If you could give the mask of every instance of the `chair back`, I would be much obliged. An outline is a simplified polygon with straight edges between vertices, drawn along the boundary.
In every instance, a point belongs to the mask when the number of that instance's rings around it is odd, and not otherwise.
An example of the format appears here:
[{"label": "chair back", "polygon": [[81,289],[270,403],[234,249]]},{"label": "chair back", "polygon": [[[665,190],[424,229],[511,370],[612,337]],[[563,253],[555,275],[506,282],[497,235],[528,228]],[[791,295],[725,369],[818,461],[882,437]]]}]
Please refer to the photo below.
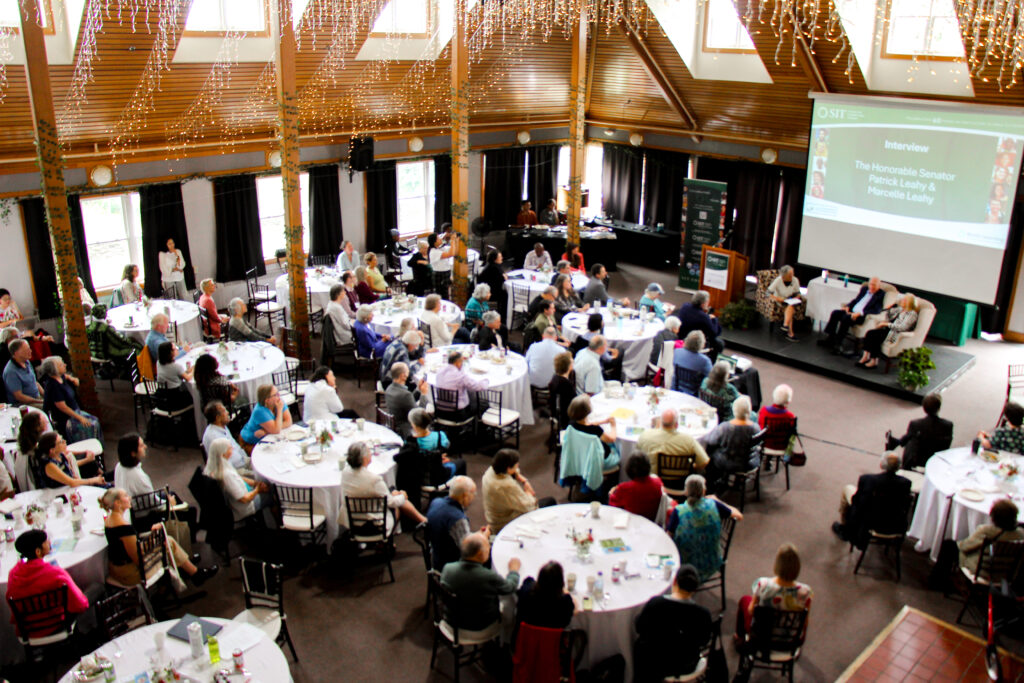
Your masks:
[{"label": "chair back", "polygon": [[243,593],[247,610],[259,607],[274,609],[283,615],[283,586],[281,578],[282,566],[251,558],[241,557],[239,560],[243,582]]},{"label": "chair back", "polygon": [[392,431],[396,431],[396,418],[389,412],[381,406],[375,406],[376,419],[376,423],[383,426]]},{"label": "chair back", "polygon": [[652,454],[655,458],[658,476],[661,480],[666,491],[672,496],[684,496],[685,482],[686,478],[695,471],[696,454],[676,455],[657,452]]},{"label": "chair back", "polygon": [[681,392],[696,397],[698,394],[700,385],[705,376],[703,373],[686,368],[676,364],[674,367],[672,390]]},{"label": "chair back", "polygon": [[131,500],[131,515],[133,528],[140,533],[150,530],[154,524],[166,521],[170,516],[170,499],[169,488],[160,489],[133,496]]},{"label": "chair back", "polygon": [[144,345],[139,352],[135,354],[136,366],[138,373],[141,378],[152,380],[155,378],[155,370],[153,360],[150,354],[149,347]]},{"label": "chair back", "polygon": [[736,520],[730,515],[721,519],[721,527],[720,546],[723,564],[727,559],[733,535],[736,525]]},{"label": "chair back", "polygon": [[784,450],[787,446],[791,436],[797,433],[797,418],[783,415],[772,415],[769,413],[765,414],[762,426],[766,432],[764,443],[765,449]]},{"label": "chair back", "polygon": [[575,680],[575,668],[573,658],[573,632],[568,630],[542,627],[520,622],[517,629],[513,659],[512,683],[556,683]]},{"label": "chair back", "polygon": [[698,388],[698,398],[712,407],[716,410],[719,423],[724,422],[731,418],[732,408],[730,398],[717,395],[702,388]]},{"label": "chair back", "polygon": [[909,490],[903,496],[897,499],[889,490],[876,488],[871,491],[870,500],[867,504],[865,511],[866,528],[879,534],[890,535],[905,534],[910,524],[909,513],[913,498]]},{"label": "chair back", "polygon": [[806,624],[808,614],[807,610],[786,611],[767,606],[756,606],[754,610],[749,647],[754,657],[763,661],[771,661],[773,653],[784,653],[792,657],[796,655],[804,640]]},{"label": "chair back", "polygon": [[109,641],[137,628],[155,623],[155,618],[141,585],[120,590],[113,594],[105,597],[96,603],[96,618],[104,641]]},{"label": "chair back", "polygon": [[203,468],[197,466],[188,485],[189,490],[198,503],[199,509],[198,527],[207,531],[207,541],[212,547],[220,552],[225,552],[232,533],[234,522],[233,514],[217,482],[203,474]]},{"label": "chair back", "polygon": [[510,285],[512,297],[512,309],[513,313],[527,313],[529,308],[531,295],[531,289],[528,283],[516,280],[512,280]]},{"label": "chair back", "polygon": [[455,389],[447,389],[441,388],[431,385],[431,391],[435,410],[435,414],[438,418],[443,419],[445,414],[457,413],[458,409],[458,404],[459,390]]},{"label": "chair back", "polygon": [[148,589],[158,582],[165,574],[168,566],[165,531],[162,526],[145,534],[139,534],[137,543],[140,575],[143,579],[143,585]]},{"label": "chair back", "polygon": [[309,265],[314,267],[321,266],[331,266],[335,264],[335,258],[330,255],[322,255],[314,256],[310,255],[308,259]]},{"label": "chair back", "polygon": [[68,611],[68,585],[62,585],[50,590],[20,598],[6,597],[16,625],[19,639],[24,645],[43,645],[65,639],[69,636],[73,621]]},{"label": "chair back", "polygon": [[276,484],[273,487],[281,522],[286,518],[293,520],[299,526],[307,526],[311,530],[315,528],[313,521],[313,511],[312,489],[303,487],[295,487]]},{"label": "chair back", "polygon": [[431,551],[430,540],[428,532],[427,522],[421,522],[415,528],[412,534],[413,541],[420,547],[427,573],[431,573]]},{"label": "chair back", "polygon": [[417,321],[418,325],[418,330],[424,335],[425,343],[428,348],[433,348],[434,346],[431,329],[430,325],[418,319]]},{"label": "chair back", "polygon": [[986,539],[980,550],[977,572],[977,576],[986,578],[992,586],[1005,582],[1012,585],[1019,573],[1024,555],[1024,541],[1003,541]]},{"label": "chair back", "polygon": [[459,623],[463,621],[459,597],[441,581],[441,573],[436,570],[431,570],[427,573],[430,584],[430,590],[433,600],[433,619],[435,627],[439,626],[441,621],[445,621],[450,628],[453,643],[459,644]]},{"label": "chair back", "polygon": [[387,501],[385,497],[355,497],[345,496],[345,502],[350,530],[356,542],[382,542],[388,539],[387,522]]}]

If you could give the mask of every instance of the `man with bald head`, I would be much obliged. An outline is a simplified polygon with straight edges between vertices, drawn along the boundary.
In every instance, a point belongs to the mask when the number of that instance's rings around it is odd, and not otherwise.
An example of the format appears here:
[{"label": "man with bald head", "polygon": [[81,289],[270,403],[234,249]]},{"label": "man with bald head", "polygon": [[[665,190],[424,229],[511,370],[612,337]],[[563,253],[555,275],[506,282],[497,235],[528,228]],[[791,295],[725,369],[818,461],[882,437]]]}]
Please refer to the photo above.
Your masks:
[{"label": "man with bald head", "polygon": [[911,491],[911,481],[897,474],[901,466],[901,456],[892,452],[886,452],[879,461],[880,473],[861,475],[856,486],[848,485],[842,489],[840,508],[840,522],[833,523],[832,531],[843,540],[852,543],[860,549],[866,546],[869,529],[884,534],[899,534],[906,530]]},{"label": "man with bald head", "polygon": [[848,303],[842,307],[833,311],[824,330],[826,337],[818,341],[819,345],[831,348],[833,353],[838,353],[841,344],[851,326],[863,323],[866,316],[882,312],[885,292],[880,289],[880,281],[878,277],[872,277],[866,284],[862,285],[857,295]]},{"label": "man with bald head", "polygon": [[[476,497],[477,489],[475,482],[469,476],[461,475],[452,478],[450,482],[449,495],[443,498],[435,498],[430,504],[427,514],[428,533],[432,551],[432,567],[437,570],[458,559],[462,542],[472,531],[465,511]],[[491,534],[485,525],[480,531],[486,538]]]},{"label": "man with bald head", "polygon": [[441,573],[441,582],[459,598],[459,615],[444,615],[449,622],[457,619],[454,625],[469,631],[481,631],[497,627],[501,621],[499,597],[514,593],[519,586],[521,561],[515,557],[509,559],[507,576],[503,578],[494,570],[486,566],[490,555],[490,543],[488,537],[481,533],[468,534],[462,541],[459,560],[446,564]]},{"label": "man with bald head", "polygon": [[709,457],[703,447],[691,436],[684,432],[678,431],[678,415],[675,408],[666,408],[661,415],[659,426],[647,429],[640,437],[637,443],[638,449],[650,458],[653,473],[657,474],[657,453],[663,453],[669,455],[695,455],[695,465],[696,470],[704,470],[709,461]]}]

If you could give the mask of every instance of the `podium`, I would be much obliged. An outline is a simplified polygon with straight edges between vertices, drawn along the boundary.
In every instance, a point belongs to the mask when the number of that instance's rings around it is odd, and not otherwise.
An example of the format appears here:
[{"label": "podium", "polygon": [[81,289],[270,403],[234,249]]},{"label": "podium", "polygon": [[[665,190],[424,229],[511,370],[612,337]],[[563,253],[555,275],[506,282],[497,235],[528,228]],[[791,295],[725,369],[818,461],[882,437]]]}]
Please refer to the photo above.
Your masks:
[{"label": "podium", "polygon": [[700,267],[700,280],[699,288],[709,292],[709,304],[711,308],[718,310],[733,301],[741,299],[745,296],[745,280],[749,265],[748,257],[738,252],[704,244],[702,248]]}]

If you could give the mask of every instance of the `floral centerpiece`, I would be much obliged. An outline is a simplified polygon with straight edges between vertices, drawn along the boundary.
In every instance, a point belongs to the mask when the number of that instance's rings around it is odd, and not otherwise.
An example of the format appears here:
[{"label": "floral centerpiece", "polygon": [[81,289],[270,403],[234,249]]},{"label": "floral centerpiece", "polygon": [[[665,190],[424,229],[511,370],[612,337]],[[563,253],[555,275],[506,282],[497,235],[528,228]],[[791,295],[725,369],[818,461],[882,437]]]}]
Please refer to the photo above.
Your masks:
[{"label": "floral centerpiece", "polygon": [[997,466],[997,472],[999,476],[1006,480],[1013,480],[1020,472],[1019,465],[1013,460],[1004,460]]},{"label": "floral centerpiece", "polygon": [[28,505],[24,514],[26,523],[30,526],[36,529],[42,529],[45,527],[47,516],[46,508],[36,503]]},{"label": "floral centerpiece", "polygon": [[321,453],[327,450],[334,439],[333,434],[330,429],[325,426],[316,434],[316,441],[320,448]]},{"label": "floral centerpiece", "polygon": [[591,548],[594,538],[590,529],[585,532],[577,532],[574,528],[570,528],[567,536],[572,542],[576,552],[577,558],[581,561],[586,561],[590,558]]}]

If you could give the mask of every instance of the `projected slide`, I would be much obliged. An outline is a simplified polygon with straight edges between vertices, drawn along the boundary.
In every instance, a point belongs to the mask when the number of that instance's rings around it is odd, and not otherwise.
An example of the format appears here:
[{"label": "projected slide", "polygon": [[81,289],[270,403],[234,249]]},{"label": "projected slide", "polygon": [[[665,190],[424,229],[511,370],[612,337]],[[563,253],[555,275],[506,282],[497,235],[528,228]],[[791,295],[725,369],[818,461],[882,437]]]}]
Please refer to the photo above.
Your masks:
[{"label": "projected slide", "polygon": [[[799,259],[802,263],[863,275],[879,275],[883,279],[960,298],[991,303],[995,296],[1024,144],[1024,117],[1018,109],[1000,109],[876,98],[819,98],[815,99]],[[958,271],[970,277],[949,277]]]}]

